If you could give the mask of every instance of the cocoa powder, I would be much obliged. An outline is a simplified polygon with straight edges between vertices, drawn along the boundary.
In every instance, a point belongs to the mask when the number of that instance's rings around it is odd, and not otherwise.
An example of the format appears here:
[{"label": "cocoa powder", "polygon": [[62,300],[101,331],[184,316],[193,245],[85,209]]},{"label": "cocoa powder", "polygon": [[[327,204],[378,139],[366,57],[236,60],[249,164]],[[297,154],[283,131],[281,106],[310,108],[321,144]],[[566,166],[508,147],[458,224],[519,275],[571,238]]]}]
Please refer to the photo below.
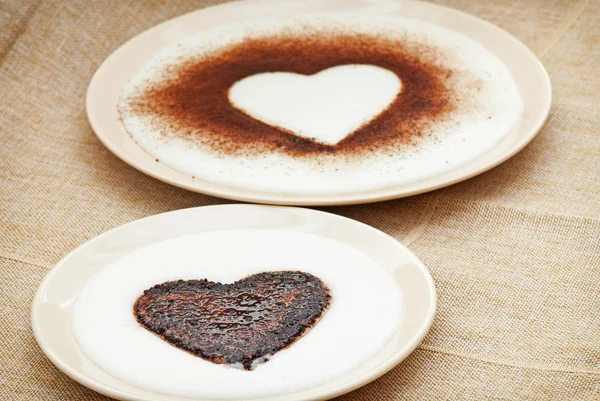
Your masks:
[{"label": "cocoa powder", "polygon": [[[379,36],[363,34],[338,33],[334,34],[281,35],[259,39],[250,39],[200,58],[190,58],[168,69],[167,73],[130,102],[133,112],[156,117],[168,122],[169,130],[168,135],[182,136],[198,146],[226,155],[237,154],[258,154],[262,152],[282,152],[298,157],[319,154],[354,155],[381,149],[390,149],[412,143],[429,132],[430,127],[449,113],[455,108],[455,100],[448,82],[453,72],[435,63],[436,50],[424,44],[410,43]],[[232,106],[228,99],[228,90],[238,80],[262,72],[290,72],[309,75],[331,67],[346,64],[369,64],[388,69],[398,75],[404,87],[392,104],[369,123],[359,129],[334,146],[325,145],[284,131],[255,120]]]}]

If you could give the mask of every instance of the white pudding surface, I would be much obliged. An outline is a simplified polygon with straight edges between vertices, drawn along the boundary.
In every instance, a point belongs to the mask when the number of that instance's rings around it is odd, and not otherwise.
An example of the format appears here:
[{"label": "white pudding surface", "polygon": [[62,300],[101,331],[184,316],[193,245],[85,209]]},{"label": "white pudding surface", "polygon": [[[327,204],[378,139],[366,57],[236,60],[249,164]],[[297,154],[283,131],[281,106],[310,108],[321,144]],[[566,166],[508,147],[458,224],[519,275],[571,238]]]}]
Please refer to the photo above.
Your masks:
[{"label": "white pudding surface", "polygon": [[330,68],[310,76],[292,73],[270,72],[253,75],[236,82],[230,89],[228,97],[233,106],[264,123],[292,132],[297,135],[330,145],[335,145],[360,127],[369,122],[389,106],[401,90],[401,81],[393,72],[373,65],[343,65]]},{"label": "white pudding surface", "polygon": [[[271,193],[324,195],[362,192],[411,183],[452,170],[488,152],[517,126],[523,114],[523,102],[509,71],[497,57],[477,41],[455,31],[415,19],[342,13],[301,14],[295,17],[257,20],[212,28],[164,49],[146,63],[125,87],[118,106],[122,121],[127,131],[140,146],[159,161],[193,177],[227,186]],[[434,56],[424,51],[421,56],[429,63],[454,72],[447,80],[454,91],[455,109],[409,145],[382,149],[375,148],[350,157],[334,153],[300,157],[276,151],[270,151],[259,154],[223,154],[202,146],[192,137],[173,135],[173,125],[159,116],[136,113],[133,98],[163,81],[164,76],[186,60],[208,58],[215,52],[251,39],[271,38],[280,35],[303,35],[308,33],[325,37],[336,32],[362,34],[383,37],[410,45],[419,54],[419,43],[436,50]],[[232,85],[229,91],[229,99],[236,108],[264,123],[328,145],[337,144],[356,128],[370,119],[386,106],[394,95],[410,95],[401,75],[393,79],[382,66],[363,65],[363,73],[352,77],[353,84],[344,89],[351,94],[342,96],[341,82],[347,82],[350,66],[337,66],[311,76],[300,76],[283,71],[272,71],[243,78]],[[338,101],[340,97],[348,98],[348,103]]]},{"label": "white pudding surface", "polygon": [[[175,238],[140,248],[113,262],[87,281],[73,306],[72,325],[73,334],[83,353],[103,370],[123,381],[147,390],[184,397],[260,397],[297,391],[322,384],[340,377],[373,357],[401,326],[403,311],[402,296],[389,273],[365,254],[342,243],[316,235],[283,230],[236,230],[196,234]],[[172,280],[206,278],[211,281],[230,283],[260,271],[300,270],[317,276],[327,284],[332,294],[331,306],[316,326],[287,349],[278,352],[267,362],[250,371],[212,363],[187,353],[167,343],[139,325],[133,314],[133,304],[143,291],[157,284]]]}]

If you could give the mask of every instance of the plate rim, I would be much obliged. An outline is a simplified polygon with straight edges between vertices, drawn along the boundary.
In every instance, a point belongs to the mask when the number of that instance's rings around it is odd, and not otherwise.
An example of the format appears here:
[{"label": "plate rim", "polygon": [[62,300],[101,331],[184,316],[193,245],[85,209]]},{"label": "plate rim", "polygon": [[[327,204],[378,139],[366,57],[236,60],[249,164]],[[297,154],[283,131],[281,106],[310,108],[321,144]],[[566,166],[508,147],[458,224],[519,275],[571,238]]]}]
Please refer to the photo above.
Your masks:
[{"label": "plate rim", "polygon": [[[417,334],[402,347],[398,348],[388,360],[360,376],[348,384],[343,384],[307,398],[306,401],[326,400],[337,397],[362,387],[384,375],[410,355],[418,346],[430,330],[437,312],[437,294],[436,287],[430,272],[423,262],[404,244],[385,232],[367,224],[344,216],[319,210],[297,207],[244,204],[225,204],[194,207],[174,210],[145,217],[117,226],[90,239],[68,253],[47,272],[37,288],[30,306],[31,315],[30,320],[33,333],[38,346],[55,367],[78,383],[96,392],[119,400],[134,401],[145,401],[141,396],[113,388],[69,366],[52,348],[48,343],[43,332],[43,327],[38,316],[40,306],[44,303],[43,296],[49,282],[60,268],[75,254],[82,251],[82,248],[90,246],[124,227],[134,225],[158,217],[181,213],[192,213],[196,210],[238,208],[247,209],[251,212],[257,208],[274,210],[281,209],[311,214],[324,215],[328,218],[340,219],[356,225],[379,236],[387,241],[392,241],[405,252],[409,254],[415,262],[426,283],[430,294],[428,298],[429,306],[428,313],[424,318]],[[190,401],[219,401],[222,399],[194,398],[189,398]],[[176,396],[159,393],[155,393],[169,399]],[[222,401],[234,401],[238,399],[223,398]],[[341,378],[351,373],[351,371],[339,377]],[[257,401],[263,398],[252,398]],[[311,387],[302,390],[309,390]]]},{"label": "plate rim", "polygon": [[[473,166],[468,172],[455,174],[444,180],[407,190],[402,188],[412,185],[416,185],[423,180],[364,191],[354,191],[341,194],[292,194],[246,189],[240,187],[221,184],[207,180],[193,179],[189,183],[171,175],[161,173],[130,156],[120,145],[112,141],[103,131],[93,112],[94,95],[100,83],[98,77],[106,66],[115,58],[149,34],[160,30],[171,24],[176,24],[179,19],[189,18],[193,14],[202,12],[207,9],[228,8],[240,4],[266,4],[266,0],[243,0],[235,2],[228,2],[202,8],[171,18],[137,34],[116,48],[100,65],[94,73],[86,91],[86,112],[91,128],[101,143],[120,159],[137,170],[151,177],[183,189],[220,198],[262,204],[300,206],[328,206],[362,204],[402,198],[432,191],[461,182],[488,171],[506,161],[525,148],[537,135],[547,120],[550,113],[552,101],[552,87],[549,75],[542,63],[531,49],[509,32],[483,19],[460,10],[418,0],[403,0],[404,4],[413,4],[441,9],[446,13],[476,23],[495,33],[503,36],[526,55],[531,65],[538,69],[543,83],[541,89],[547,93],[543,103],[539,105],[539,113],[530,130],[519,136],[517,141],[509,149],[477,166]],[[477,158],[444,173],[451,174],[479,158],[484,157],[485,153]],[[391,0],[370,0],[370,4],[379,5],[387,3]],[[167,165],[175,173],[190,176]],[[460,32],[474,40],[478,40],[470,35]],[[128,136],[123,126],[121,131]],[[496,145],[487,152],[493,151]]]}]

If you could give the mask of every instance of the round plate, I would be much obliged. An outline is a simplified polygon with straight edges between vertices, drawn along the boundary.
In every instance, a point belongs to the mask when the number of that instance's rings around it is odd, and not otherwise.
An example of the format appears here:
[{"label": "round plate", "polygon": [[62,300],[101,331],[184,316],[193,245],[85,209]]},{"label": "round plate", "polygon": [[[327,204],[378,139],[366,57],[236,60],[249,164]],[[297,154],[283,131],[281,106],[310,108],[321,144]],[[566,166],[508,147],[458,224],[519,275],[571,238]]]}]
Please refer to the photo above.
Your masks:
[{"label": "round plate", "polygon": [[32,305],[32,324],[35,337],[42,350],[59,369],[78,382],[100,393],[120,400],[191,400],[187,398],[173,397],[147,391],[123,382],[109,375],[95,365],[80,351],[71,329],[72,307],[85,282],[109,263],[138,247],[179,236],[202,232],[237,229],[291,230],[319,235],[348,245],[364,253],[390,272],[403,297],[405,315],[399,328],[377,354],[360,367],[335,380],[316,387],[284,395],[263,398],[259,400],[300,401],[329,399],[355,389],[386,373],[411,353],[422,340],[432,324],[436,306],[436,296],[433,281],[427,270],[417,257],[395,239],[369,226],[350,219],[323,212],[306,209],[250,205],[223,205],[188,209],[166,213],[139,220],[114,229],[95,238],[76,249],[59,262],[47,275],[38,289]]},{"label": "round plate", "polygon": [[[87,114],[92,127],[102,142],[117,156],[140,171],[165,182],[190,190],[225,198],[260,203],[292,205],[335,205],[364,203],[408,196],[430,191],[462,181],[488,170],[508,159],[529,143],[541,128],[549,113],[551,101],[551,88],[548,76],[541,63],[529,49],[514,37],[494,25],[472,16],[452,9],[416,1],[376,0],[288,0],[284,2],[273,2],[269,0],[245,0],[202,9],[170,20],[142,33],[126,43],[105,60],[93,77],[87,92]],[[158,51],[167,46],[180,41],[202,30],[218,25],[260,17],[284,16],[300,12],[313,12],[336,11],[403,16],[422,20],[455,30],[472,38],[484,45],[504,63],[512,74],[524,103],[524,117],[518,126],[490,151],[457,168],[424,180],[380,189],[341,195],[310,195],[260,192],[222,185],[192,177],[156,161],[132,140],[119,120],[117,103],[122,90],[131,77]]]}]

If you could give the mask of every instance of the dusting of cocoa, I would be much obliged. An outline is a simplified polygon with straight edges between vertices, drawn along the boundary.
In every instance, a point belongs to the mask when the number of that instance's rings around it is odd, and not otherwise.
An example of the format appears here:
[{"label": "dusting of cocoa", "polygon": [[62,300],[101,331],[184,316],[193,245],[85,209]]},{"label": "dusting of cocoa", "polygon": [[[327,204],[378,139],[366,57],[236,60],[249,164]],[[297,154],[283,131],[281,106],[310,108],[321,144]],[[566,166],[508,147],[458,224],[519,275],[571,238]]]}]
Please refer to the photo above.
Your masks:
[{"label": "dusting of cocoa", "polygon": [[[168,135],[182,136],[197,146],[225,155],[251,155],[266,152],[281,152],[297,157],[325,154],[352,156],[379,150],[392,149],[413,143],[427,134],[435,123],[441,121],[456,107],[452,89],[448,83],[453,73],[436,62],[436,50],[424,44],[416,44],[369,34],[332,33],[332,34],[279,35],[267,38],[249,39],[200,58],[190,58],[170,68],[165,76],[148,86],[146,90],[129,101],[132,112],[155,117],[169,123]],[[310,75],[331,67],[348,64],[368,64],[385,68],[395,73],[402,80],[402,90],[389,107],[368,123],[337,144],[330,146],[291,134],[254,119],[230,105],[227,91],[236,82],[251,75],[267,72],[289,72]]]}]

